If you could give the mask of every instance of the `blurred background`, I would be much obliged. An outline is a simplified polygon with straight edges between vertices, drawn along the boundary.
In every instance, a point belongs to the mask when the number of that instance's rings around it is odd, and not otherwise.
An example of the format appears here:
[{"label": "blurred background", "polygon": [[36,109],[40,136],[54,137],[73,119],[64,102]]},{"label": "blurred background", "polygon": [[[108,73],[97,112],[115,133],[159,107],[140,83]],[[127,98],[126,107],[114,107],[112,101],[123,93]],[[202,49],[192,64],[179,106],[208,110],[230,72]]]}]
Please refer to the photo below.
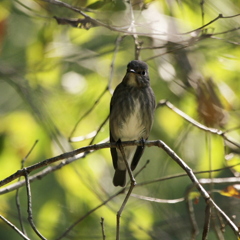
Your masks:
[{"label": "blurred background", "polygon": [[[209,128],[215,128],[225,132],[225,136],[233,142],[225,141],[223,136],[206,131],[185,120],[164,104],[156,109],[154,125],[149,140],[162,140],[171,148],[195,171],[209,171],[197,175],[198,179],[206,178],[221,179],[220,184],[215,183],[204,185],[221,209],[239,226],[240,222],[240,204],[237,180],[239,176],[240,108],[239,58],[240,54],[240,9],[238,0],[217,1],[211,0],[200,1],[142,0],[125,1],[121,0],[67,0],[63,1],[33,0],[0,0],[0,179],[2,180],[22,168],[21,163],[26,167],[74,149],[109,140],[108,121],[103,124],[109,113],[109,105],[112,93],[125,74],[128,62],[136,58],[148,62],[152,88],[155,93],[157,102],[166,99],[188,116]],[[113,169],[109,149],[102,149],[85,155],[53,171],[61,162],[54,163],[49,173],[31,182],[33,218],[37,228],[46,239],[58,239],[74,222],[79,221],[63,239],[103,239],[100,221],[103,217],[106,239],[115,239],[116,231],[116,215],[126,194],[118,194],[106,204],[84,217],[88,213],[120,190],[112,185]],[[149,164],[136,178],[137,183],[149,182],[135,188],[122,214],[120,230],[121,239],[161,239],[168,240],[201,239],[204,220],[205,203],[187,176],[177,176],[185,172],[164,151],[155,147],[146,149],[136,172],[150,160]],[[8,192],[5,185],[0,190],[0,214],[25,233],[31,239],[38,239],[28,222],[26,186]],[[220,216],[217,212],[213,211],[208,239],[237,239],[233,231]],[[0,221],[0,239],[22,239],[20,235],[8,226],[4,221]],[[195,219],[199,232],[192,233],[192,224],[185,198],[193,204]],[[143,196],[160,200],[157,202],[135,197]],[[44,167],[31,173],[30,177],[37,173],[41,175]],[[236,178],[236,183],[228,183],[229,177]],[[172,176],[176,177],[160,180]],[[19,217],[21,211],[21,222]]]}]

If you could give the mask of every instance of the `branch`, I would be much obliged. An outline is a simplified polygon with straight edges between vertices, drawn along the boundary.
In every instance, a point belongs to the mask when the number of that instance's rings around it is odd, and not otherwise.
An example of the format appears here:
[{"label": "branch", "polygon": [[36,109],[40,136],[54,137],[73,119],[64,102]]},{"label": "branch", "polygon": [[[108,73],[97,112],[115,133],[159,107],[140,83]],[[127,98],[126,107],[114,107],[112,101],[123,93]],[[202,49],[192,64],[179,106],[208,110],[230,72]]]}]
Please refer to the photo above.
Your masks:
[{"label": "branch", "polygon": [[[76,123],[74,126],[73,130],[71,132],[69,138],[69,142],[75,142],[79,140],[79,137],[74,138],[72,137],[75,132],[77,128],[79,123],[92,112],[97,105],[100,101],[101,99],[107,91],[108,90],[108,86],[107,86],[100,95],[89,110],[86,111],[83,115]],[[96,135],[97,135],[98,131],[97,133],[93,133]]]},{"label": "branch", "polygon": [[[238,228],[231,220],[216,204],[211,198],[206,190],[202,186],[194,174],[192,170],[176,153],[163,142],[160,139],[155,141],[145,141],[144,145],[148,147],[155,146],[164,150],[181,168],[185,171],[200,193],[205,200],[206,204],[209,204],[217,209],[217,210],[223,217],[225,219],[236,234],[236,235],[240,236]],[[103,144],[92,145],[74,150],[75,151],[68,152],[52,158],[50,158],[41,162],[20,170],[0,182],[0,186],[10,182],[20,176],[25,175],[26,171],[29,173],[41,167],[48,165],[57,161],[77,155],[84,152],[88,152],[97,150],[105,148],[110,148],[117,147],[117,143],[101,143]],[[139,141],[135,141],[121,142],[122,146],[133,146],[135,145],[139,146],[143,146],[143,143],[141,140]],[[78,222],[73,225],[75,226]]]},{"label": "branch", "polygon": [[[19,197],[19,187],[16,192],[15,199],[17,208],[18,216],[20,224],[21,229],[24,234],[26,234],[25,231],[23,224],[23,221],[21,211],[21,207]],[[23,168],[26,160],[33,150],[38,142],[38,140],[35,141],[35,142],[28,153],[27,154],[22,160],[21,163],[21,168]],[[20,178],[19,177],[18,182],[20,182]]]},{"label": "branch", "polygon": [[134,176],[130,167],[127,161],[123,146],[122,146],[121,142],[117,144],[120,146],[118,146],[124,160],[126,167],[128,173],[130,178],[130,186],[122,204],[118,212],[117,211],[116,219],[117,223],[116,236],[116,240],[119,240],[120,238],[120,218],[123,211],[133,190],[134,186],[135,188],[136,182]]},{"label": "branch", "polygon": [[240,16],[240,14],[233,15],[229,16],[223,16],[223,14],[219,14],[216,18],[210,21],[206,24],[205,24],[200,27],[195,29],[181,34],[181,35],[185,35],[201,30],[215,22],[219,19],[228,18],[233,18],[239,16]]},{"label": "branch", "polygon": [[[95,145],[91,145],[86,147],[80,148],[70,152],[64,153],[60,155],[45,160],[36,164],[30,166],[26,168],[27,172],[30,173],[33,171],[38,169],[56,162],[61,160],[73,157],[78,157],[76,156],[82,153],[88,153],[95,150],[104,149],[102,148],[116,147],[116,145],[114,142],[113,144],[107,143],[101,143],[103,144]],[[0,181],[0,187],[16,179],[21,176],[22,176],[26,175],[24,174],[25,170],[23,169],[21,169],[16,172],[3,180]]]},{"label": "branch", "polygon": [[157,107],[164,106],[164,105],[166,106],[173,111],[183,118],[189,122],[193,125],[204,131],[221,136],[227,141],[239,148],[240,148],[240,144],[235,142],[231,140],[225,135],[226,133],[218,129],[206,127],[206,126],[198,122],[183,112],[168,101],[166,100],[161,100],[157,105]]},{"label": "branch", "polygon": [[[111,26],[100,21],[91,17],[78,8],[74,7],[69,4],[63,2],[59,0],[40,0],[58,6],[67,8],[73,11],[78,13],[84,17],[84,19],[80,19],[77,21],[81,21],[78,23],[90,23],[94,26],[101,26],[113,31],[121,32],[126,33],[131,35],[133,33],[128,31],[122,30],[123,28],[128,29],[129,27],[130,26],[122,27],[120,28]],[[73,21],[73,23],[70,19],[62,18],[57,18],[56,16],[53,18],[58,19],[66,24],[67,22],[73,24],[75,27],[76,23],[76,22]]]},{"label": "branch", "polygon": [[[60,25],[61,24],[69,24],[73,26],[74,27],[79,27],[79,23],[82,28],[88,29],[91,27],[100,26],[110,30],[113,31],[124,33],[128,35],[138,35],[147,36],[160,35],[164,35],[166,34],[154,33],[144,33],[132,31],[131,32],[132,28],[131,27],[134,22],[131,22],[130,26],[119,27],[115,27],[98,20],[91,17],[85,13],[80,9],[59,0],[40,0],[42,1],[51,4],[66,8],[78,13],[84,17],[83,19],[73,19],[61,18],[54,16],[54,17]],[[234,18],[238,16],[240,16],[240,14],[233,15],[227,16],[223,16],[223,14],[219,14],[217,17],[205,24],[200,27],[190,31],[184,33],[176,34],[177,36],[190,34],[194,32],[197,32],[205,28],[220,19]],[[202,19],[204,15],[203,9],[202,12]],[[203,35],[207,35],[209,34],[205,34]]]},{"label": "branch", "polygon": [[127,35],[121,35],[117,37],[115,44],[115,48],[114,50],[112,59],[110,67],[110,71],[108,83],[108,89],[112,94],[112,90],[111,88],[114,72],[114,67],[118,51],[119,51],[119,48],[120,44],[126,36]]},{"label": "branch", "polygon": [[103,240],[107,239],[106,238],[104,226],[104,219],[105,218],[101,217],[101,221],[100,221],[102,232],[102,234]]},{"label": "branch", "polygon": [[30,240],[27,236],[22,233],[18,228],[5,218],[1,215],[0,214],[0,219],[1,219],[6,223],[18,233],[22,238],[26,240]]},{"label": "branch", "polygon": [[[37,179],[40,180],[45,176],[50,173],[62,168],[64,166],[80,158],[72,157],[74,158],[70,158],[63,162],[55,166],[49,166],[43,170],[29,177],[29,181],[31,182]],[[25,180],[21,180],[6,187],[2,189],[0,189],[0,195],[10,192],[21,187],[25,185]]]},{"label": "branch", "polygon": [[94,142],[98,134],[101,130],[103,127],[107,122],[109,118],[109,114],[100,125],[97,130],[95,135],[90,142],[89,145],[92,145]]},{"label": "branch", "polygon": [[[43,170],[29,177],[29,181],[32,182],[36,180],[40,180],[45,176],[55,171],[60,169],[66,165],[71,163],[81,158],[83,158],[88,154],[82,154],[82,156],[80,157],[75,157],[69,158],[66,160],[55,166],[49,166]],[[221,183],[238,183],[240,182],[240,178],[238,177],[229,177],[231,178],[227,178],[201,179],[203,178],[199,179],[200,184]],[[145,185],[162,181],[164,181],[176,178],[187,176],[187,174],[185,173],[181,173],[179,174],[169,175],[165,177],[155,179],[139,183],[137,183],[135,187],[139,187]],[[12,184],[4,188],[0,189],[0,195],[2,195],[15,190],[25,185],[25,179],[20,181]],[[232,165],[222,168],[215,169],[211,170],[199,171],[194,171],[194,175],[212,172],[218,172],[224,170],[233,168],[240,165],[240,163]],[[141,170],[147,166],[145,166],[148,162],[147,160],[146,164],[137,172],[133,175],[136,177]]]},{"label": "branch", "polygon": [[[74,150],[73,151],[64,153],[54,157],[50,158],[38,163],[17,171],[13,174],[6,178],[0,181],[0,187],[5,185],[10,182],[20,177],[21,176],[25,176],[25,170],[29,173],[30,173],[38,169],[64,159],[74,158],[73,160],[80,158],[93,151],[100,150],[98,149],[110,148],[114,147],[114,148],[118,147],[116,143],[100,143],[102,144],[97,144],[91,145]],[[136,145],[141,146],[143,142],[139,141],[128,141],[126,142],[122,142],[123,147],[124,146],[132,146]],[[5,190],[6,193],[9,190]],[[151,145],[149,141],[149,146]],[[83,153],[85,154],[83,156],[82,152]],[[61,165],[57,167],[61,167]],[[147,146],[147,141],[146,144]],[[1,191],[0,194],[2,193]]]},{"label": "branch", "polygon": [[211,214],[211,210],[212,210],[210,205],[207,204],[205,208],[205,213],[204,226],[203,230],[202,237],[203,240],[207,240],[210,227]]},{"label": "branch", "polygon": [[31,226],[34,231],[39,237],[40,238],[43,240],[47,240],[38,230],[35,225],[33,220],[32,207],[32,200],[31,193],[30,184],[28,176],[28,172],[27,172],[26,168],[22,169],[26,172],[24,172],[25,176],[26,184],[27,193],[28,207],[27,205],[28,216],[28,220]]},{"label": "branch", "polygon": [[175,204],[181,202],[185,201],[184,200],[184,198],[172,199],[164,199],[154,198],[146,196],[139,195],[132,193],[131,196],[139,199],[147,201],[160,203]]},{"label": "branch", "polygon": [[88,216],[97,210],[101,207],[105,205],[110,201],[120,194],[122,194],[124,192],[125,188],[124,188],[120,190],[116,193],[108,198],[108,199],[104,201],[100,204],[94,208],[92,209],[83,216],[73,223],[71,226],[67,228],[65,232],[60,235],[62,236],[60,236],[55,240],[59,240],[67,236],[67,235],[76,225],[82,221]]}]

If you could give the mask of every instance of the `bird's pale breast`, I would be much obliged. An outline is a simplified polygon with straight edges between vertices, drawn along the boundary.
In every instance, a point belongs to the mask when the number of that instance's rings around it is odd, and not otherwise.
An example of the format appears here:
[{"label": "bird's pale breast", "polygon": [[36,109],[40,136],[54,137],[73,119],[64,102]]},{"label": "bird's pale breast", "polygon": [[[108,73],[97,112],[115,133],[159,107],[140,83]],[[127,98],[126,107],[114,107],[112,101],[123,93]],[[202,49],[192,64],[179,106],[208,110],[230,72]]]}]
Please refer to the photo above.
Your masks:
[{"label": "bird's pale breast", "polygon": [[145,137],[145,128],[142,121],[141,110],[141,106],[138,100],[135,100],[134,103],[134,107],[132,113],[123,121],[118,129],[118,133],[117,134],[121,140],[122,141],[138,140]]}]

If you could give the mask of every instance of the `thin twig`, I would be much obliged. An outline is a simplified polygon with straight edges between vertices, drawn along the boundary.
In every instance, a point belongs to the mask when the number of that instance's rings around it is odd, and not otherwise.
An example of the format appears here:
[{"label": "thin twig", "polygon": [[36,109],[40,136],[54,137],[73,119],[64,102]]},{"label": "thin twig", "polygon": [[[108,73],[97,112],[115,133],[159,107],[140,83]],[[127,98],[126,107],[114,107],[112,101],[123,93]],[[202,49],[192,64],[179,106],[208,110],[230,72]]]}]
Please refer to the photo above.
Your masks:
[{"label": "thin twig", "polygon": [[189,122],[193,125],[207,132],[209,132],[213,134],[216,134],[223,137],[224,139],[225,140],[236,146],[240,148],[240,144],[233,141],[228,138],[225,134],[226,133],[218,129],[206,127],[206,126],[200,123],[193,119],[189,116],[183,112],[179,109],[174,106],[173,104],[166,100],[160,100],[157,106],[158,107],[165,105],[166,106],[173,111],[183,118]]},{"label": "thin twig", "polygon": [[[134,178],[136,178],[139,174],[141,172],[146,168],[150,161],[151,160],[147,160],[145,164],[134,174]],[[141,186],[136,183],[135,187],[136,186],[139,185],[137,186]],[[129,185],[129,182],[126,184]],[[131,179],[128,180],[131,181]]]},{"label": "thin twig", "polygon": [[160,203],[175,204],[181,202],[185,201],[184,200],[184,198],[172,199],[164,199],[154,198],[146,196],[139,195],[132,193],[131,196],[139,199],[147,201]]},{"label": "thin twig", "polygon": [[72,143],[75,142],[79,142],[90,139],[94,137],[96,135],[97,131],[93,131],[83,136],[71,137],[69,141]]},{"label": "thin twig", "polygon": [[[19,187],[16,191],[15,200],[17,209],[18,217],[20,225],[20,228],[22,232],[26,235],[26,232],[23,224],[23,220],[21,210],[21,206],[19,198]],[[20,181],[20,178],[19,179]]]},{"label": "thin twig", "polygon": [[223,14],[219,14],[217,17],[210,21],[206,24],[205,24],[200,27],[190,31],[183,33],[179,34],[182,35],[186,35],[200,30],[203,29],[208,26],[215,22],[219,19],[226,18],[233,18],[239,16],[240,16],[240,14],[233,15],[229,16],[223,16]]},{"label": "thin twig", "polygon": [[189,198],[189,194],[191,190],[191,188],[188,188],[186,192],[186,195],[185,200],[187,205],[187,209],[189,214],[190,222],[192,227],[191,232],[191,240],[195,240],[197,235],[198,235],[199,231],[198,226],[195,215],[193,204],[193,202],[191,198]]},{"label": "thin twig", "polygon": [[[218,239],[219,240],[225,240],[223,232],[224,232],[224,229],[225,225],[223,221],[221,221],[222,219],[221,215],[216,211],[214,210],[216,209],[211,209],[213,210],[212,219],[213,220],[212,223],[213,228]],[[218,219],[218,223],[217,221]]]},{"label": "thin twig", "polygon": [[225,41],[227,43],[235,45],[240,45],[240,42],[233,41],[225,39],[220,38],[213,36],[210,37],[213,39],[217,39],[218,40]]},{"label": "thin twig", "polygon": [[142,61],[148,62],[146,61],[148,61],[156,58],[167,54],[169,53],[173,53],[186,48],[190,46],[189,43],[187,45],[183,45],[180,47],[178,47],[171,49],[168,50],[163,53],[158,54],[147,58]]},{"label": "thin twig", "polygon": [[[220,178],[208,179],[210,178],[204,179],[199,179],[199,182],[202,184],[211,184],[212,182],[217,183],[239,183],[240,181],[240,177],[232,177],[228,178]],[[139,187],[145,185],[168,180],[187,176],[187,174],[185,173],[180,173],[178,174],[170,175],[165,177],[153,179],[153,180],[146,181],[138,183],[137,183],[135,187]],[[212,172],[218,172],[224,170],[233,168],[240,165],[240,163],[239,163],[226,167],[212,170]],[[209,173],[209,170],[205,170],[207,171],[194,171],[193,173],[196,175],[205,173]]]},{"label": "thin twig", "polygon": [[124,35],[120,36],[122,35],[118,36],[115,43],[115,47],[112,60],[110,67],[110,71],[108,83],[108,88],[111,93],[112,93],[111,87],[112,85],[113,76],[114,72],[114,67],[116,59],[117,54],[119,49],[120,44],[126,36],[127,35]]},{"label": "thin twig", "polygon": [[150,162],[149,158],[144,165],[134,174],[135,179],[139,174],[141,172],[145,169]]},{"label": "thin twig", "polygon": [[22,163],[22,168],[24,166],[25,162],[36,146],[38,142],[38,140],[36,140],[31,148],[25,157],[23,158]]},{"label": "thin twig", "polygon": [[97,130],[95,135],[90,142],[89,145],[91,145],[95,142],[94,141],[96,138],[98,134],[101,130],[108,120],[109,119],[109,115],[108,115],[103,122],[102,122]]},{"label": "thin twig", "polygon": [[211,214],[211,206],[210,204],[206,204],[205,211],[204,227],[203,228],[202,240],[207,240],[210,226]]},{"label": "thin twig", "polygon": [[119,144],[118,142],[117,145],[123,157],[126,167],[128,173],[130,178],[132,184],[133,183],[135,186],[136,184],[136,182],[132,171],[127,161],[124,149],[121,143]]},{"label": "thin twig", "polygon": [[71,142],[72,137],[74,134],[80,122],[92,112],[101,99],[108,90],[108,86],[107,86],[100,95],[89,110],[83,114],[83,116],[79,118],[79,119],[76,123],[73,129],[70,134],[69,138],[69,142]]},{"label": "thin twig", "polygon": [[102,232],[102,234],[103,240],[107,239],[106,238],[104,226],[104,218],[101,217],[101,221],[100,221]]},{"label": "thin twig", "polygon": [[94,212],[101,207],[105,205],[110,201],[120,194],[122,194],[124,190],[125,189],[122,189],[116,193],[108,198],[108,199],[104,201],[100,204],[94,208],[92,209],[83,216],[76,221],[63,232],[56,240],[60,240],[64,237],[66,237],[69,232],[78,224],[81,222],[88,216]]},{"label": "thin twig", "polygon": [[120,238],[120,218],[123,211],[126,205],[134,187],[136,184],[136,182],[133,174],[127,161],[123,146],[122,146],[121,142],[120,144],[118,143],[119,150],[120,150],[126,166],[128,174],[129,174],[130,179],[131,183],[125,198],[118,212],[117,213],[116,217],[117,223],[116,236],[116,240],[119,240]]},{"label": "thin twig", "polygon": [[131,0],[129,2],[130,11],[131,21],[131,25],[129,29],[130,31],[134,33],[132,36],[134,40],[135,50],[135,57],[134,59],[138,60],[140,55],[141,45],[141,44],[138,40],[138,34],[136,32],[134,12],[133,11],[132,4]]},{"label": "thin twig", "polygon": [[205,4],[204,0],[201,0],[200,4],[201,10],[202,24],[203,26],[204,24],[204,2]]},{"label": "thin twig", "polygon": [[22,230],[20,230],[13,224],[1,215],[0,214],[0,218],[12,228],[24,239],[26,240],[30,240],[25,234],[20,231]]},{"label": "thin twig", "polygon": [[26,185],[27,193],[28,205],[27,209],[28,213],[28,220],[31,226],[34,231],[39,237],[39,238],[43,240],[47,240],[38,230],[35,225],[33,220],[32,207],[32,200],[31,193],[30,184],[28,176],[28,172],[27,172],[26,168],[24,168],[25,174]]},{"label": "thin twig", "polygon": [[[21,211],[21,207],[19,197],[19,187],[16,191],[16,194],[15,199],[17,208],[18,216],[20,224],[21,229],[24,234],[26,235],[26,234],[23,224],[22,216]],[[30,154],[33,150],[38,142],[38,140],[35,141],[35,142],[28,153],[27,154],[22,160],[21,163],[21,168],[23,168],[25,163],[25,162]],[[20,178],[19,176],[18,182],[20,182]]]},{"label": "thin twig", "polygon": [[240,30],[240,27],[236,27],[232,29],[231,29],[221,32],[216,33],[212,33],[212,36],[214,36],[228,33]]}]

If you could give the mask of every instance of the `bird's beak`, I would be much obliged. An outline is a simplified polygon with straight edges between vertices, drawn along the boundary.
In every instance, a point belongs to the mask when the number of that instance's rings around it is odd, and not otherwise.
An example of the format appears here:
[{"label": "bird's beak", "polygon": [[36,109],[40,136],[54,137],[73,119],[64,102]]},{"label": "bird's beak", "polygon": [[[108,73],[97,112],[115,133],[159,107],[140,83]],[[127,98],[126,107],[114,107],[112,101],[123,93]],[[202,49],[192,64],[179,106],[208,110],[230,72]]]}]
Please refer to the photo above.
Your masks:
[{"label": "bird's beak", "polygon": [[131,73],[135,73],[137,72],[133,69],[129,69],[128,72]]}]

